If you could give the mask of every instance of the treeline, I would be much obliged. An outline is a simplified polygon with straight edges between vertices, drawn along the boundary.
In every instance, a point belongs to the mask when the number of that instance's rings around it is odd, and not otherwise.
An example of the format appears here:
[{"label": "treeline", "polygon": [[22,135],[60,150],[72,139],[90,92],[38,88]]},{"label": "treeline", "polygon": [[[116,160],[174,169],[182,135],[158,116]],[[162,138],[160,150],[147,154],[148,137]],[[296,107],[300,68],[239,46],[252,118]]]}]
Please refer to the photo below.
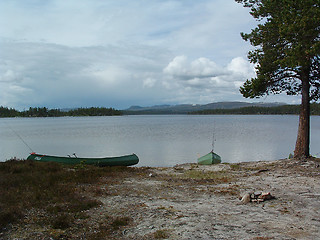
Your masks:
[{"label": "treeline", "polygon": [[49,109],[45,107],[40,108],[38,107],[34,108],[30,107],[28,110],[20,111],[14,109],[1,106],[0,107],[0,117],[51,117],[74,116],[107,116],[122,115],[122,112],[113,108],[96,107],[86,108],[80,108],[74,109],[67,111],[63,111],[59,109]]},{"label": "treeline", "polygon": [[[0,106],[0,117],[51,117],[74,116],[107,116],[122,115],[127,113],[122,111],[111,108],[98,107],[84,108],[80,108],[74,109],[67,111],[63,111],[59,109],[49,109],[45,107],[39,108],[29,108],[28,110],[20,111],[10,108]],[[212,114],[221,115],[233,114],[246,115],[255,115],[259,114],[264,115],[298,115],[300,111],[300,105],[281,105],[283,106],[269,107],[261,107],[255,106],[238,108],[234,109],[211,109],[192,112],[188,114],[201,115],[208,115]],[[320,115],[320,103],[312,103],[310,106],[311,115]],[[156,111],[151,114],[167,114],[169,113],[156,112]],[[171,114],[180,114],[172,112]],[[141,114],[149,114],[145,112]],[[130,114],[136,114],[131,112],[130,112]]]},{"label": "treeline", "polygon": [[101,107],[97,108],[96,107],[93,107],[89,108],[80,108],[73,110],[68,111],[69,116],[109,116],[118,115],[122,115],[122,112],[113,108],[105,108]]},{"label": "treeline", "polygon": [[17,117],[15,116],[19,115],[19,111],[16,110],[12,108],[8,108],[1,106],[0,107],[0,117]]},{"label": "treeline", "polygon": [[[202,115],[208,115],[213,114],[220,115],[218,114],[225,115],[229,114],[248,115],[255,115],[259,114],[266,115],[298,115],[300,111],[300,105],[281,105],[283,106],[269,107],[258,107],[256,106],[239,108],[235,109],[214,109],[204,110],[192,112],[189,114]],[[318,103],[313,103],[310,105],[310,109],[311,115],[320,115],[320,104]]]}]

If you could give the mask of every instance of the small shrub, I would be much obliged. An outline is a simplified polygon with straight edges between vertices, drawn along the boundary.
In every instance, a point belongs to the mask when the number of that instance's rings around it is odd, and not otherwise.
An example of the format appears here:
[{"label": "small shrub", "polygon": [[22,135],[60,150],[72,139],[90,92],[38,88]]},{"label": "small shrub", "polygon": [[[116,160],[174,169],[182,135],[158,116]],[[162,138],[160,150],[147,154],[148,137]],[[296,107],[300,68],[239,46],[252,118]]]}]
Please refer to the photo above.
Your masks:
[{"label": "small shrub", "polygon": [[15,222],[23,216],[23,211],[17,207],[12,207],[4,209],[1,207],[0,206],[1,211],[0,212],[0,230],[5,227],[8,223],[12,223]]},{"label": "small shrub", "polygon": [[167,229],[163,229],[161,230],[157,230],[156,233],[155,231],[153,235],[155,239],[164,239],[169,238],[170,235],[169,234]]},{"label": "small shrub", "polygon": [[93,208],[98,206],[102,204],[100,201],[96,200],[89,199],[85,198],[83,198],[76,201],[74,203],[70,203],[68,206],[68,211],[71,212],[79,212]]},{"label": "small shrub", "polygon": [[113,228],[114,229],[118,229],[122,226],[127,226],[131,220],[129,217],[119,217],[115,219],[111,224],[111,225]]},{"label": "small shrub", "polygon": [[61,229],[63,230],[69,228],[72,224],[73,219],[68,215],[64,214],[63,214],[61,215],[60,215],[54,219],[52,223],[52,227],[55,229]]},{"label": "small shrub", "polygon": [[241,170],[241,168],[240,164],[231,164],[229,165],[231,169],[232,170],[236,171]]}]

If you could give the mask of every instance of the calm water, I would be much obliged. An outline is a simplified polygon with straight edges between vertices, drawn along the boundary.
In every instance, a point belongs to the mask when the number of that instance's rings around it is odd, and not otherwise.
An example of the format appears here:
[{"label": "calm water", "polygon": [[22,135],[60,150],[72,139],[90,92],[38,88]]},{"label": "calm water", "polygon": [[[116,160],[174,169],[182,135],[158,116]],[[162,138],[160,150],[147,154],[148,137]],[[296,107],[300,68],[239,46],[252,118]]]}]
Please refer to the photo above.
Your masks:
[{"label": "calm water", "polygon": [[[93,157],[114,156],[135,153],[139,156],[140,160],[139,166],[169,166],[189,162],[195,162],[198,157],[211,151],[213,132],[216,138],[214,149],[222,158],[223,162],[232,162],[270,160],[285,158],[294,150],[298,124],[298,116],[209,116],[167,115],[153,116],[145,116],[95,117],[32,118],[0,119],[0,160],[4,161],[13,157],[26,158],[31,151],[26,144],[35,152],[47,154],[64,156],[75,153],[80,157]],[[311,121],[311,154],[320,154],[320,116],[312,116]]]}]

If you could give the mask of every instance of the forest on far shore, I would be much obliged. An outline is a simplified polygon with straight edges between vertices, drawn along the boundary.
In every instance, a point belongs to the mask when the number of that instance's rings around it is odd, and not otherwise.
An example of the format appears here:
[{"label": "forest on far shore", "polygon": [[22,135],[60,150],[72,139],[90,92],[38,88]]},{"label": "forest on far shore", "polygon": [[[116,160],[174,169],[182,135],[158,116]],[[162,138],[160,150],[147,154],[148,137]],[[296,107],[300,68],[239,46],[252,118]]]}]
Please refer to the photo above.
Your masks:
[{"label": "forest on far shore", "polygon": [[[72,109],[67,111],[58,109],[49,109],[45,107],[40,108],[38,107],[33,108],[31,107],[27,110],[21,111],[11,108],[0,106],[0,117],[51,117],[74,116],[117,116],[127,114],[133,115],[138,114],[142,114],[138,112],[117,110],[113,108],[96,107]],[[266,115],[298,115],[300,110],[300,105],[282,105],[280,106],[270,107],[266,107],[254,106],[238,108],[226,109],[212,109],[190,112],[187,114],[200,115],[225,115],[229,114],[248,115],[259,115],[257,114]],[[310,106],[310,111],[311,115],[320,115],[320,103],[312,103]],[[145,111],[143,114],[181,114],[181,113],[172,111],[166,112],[162,110],[158,112],[154,110],[150,112]]]},{"label": "forest on far shore", "polygon": [[74,116],[107,116],[122,115],[122,112],[113,108],[96,107],[71,109],[72,110],[65,111],[58,109],[49,109],[45,107],[39,108],[41,107],[37,107],[33,108],[31,106],[28,110],[20,111],[16,110],[16,109],[0,106],[0,117],[51,117]]},{"label": "forest on far shore", "polygon": [[[300,105],[280,105],[282,106],[268,107],[252,106],[233,109],[212,109],[197,111],[191,113],[189,114],[204,115],[217,114],[215,115],[224,114],[228,114],[249,115],[255,115],[259,114],[266,115],[299,115],[300,111]],[[320,104],[318,103],[313,103],[311,104],[310,105],[310,114],[313,115],[320,115]]]}]

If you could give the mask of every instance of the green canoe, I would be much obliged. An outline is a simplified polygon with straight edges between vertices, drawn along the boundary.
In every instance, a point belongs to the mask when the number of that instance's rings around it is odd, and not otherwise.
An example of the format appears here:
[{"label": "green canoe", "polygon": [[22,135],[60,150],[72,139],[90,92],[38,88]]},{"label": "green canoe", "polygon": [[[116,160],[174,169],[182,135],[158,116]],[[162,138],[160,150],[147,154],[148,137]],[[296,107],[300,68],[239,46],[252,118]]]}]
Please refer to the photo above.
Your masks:
[{"label": "green canoe", "polygon": [[139,161],[138,155],[134,154],[128,155],[115,157],[97,158],[88,158],[68,157],[52,156],[48,155],[44,155],[33,153],[32,153],[28,156],[27,160],[32,160],[46,162],[55,162],[74,165],[82,163],[84,164],[100,166],[129,166],[137,164]]},{"label": "green canoe", "polygon": [[203,157],[198,158],[198,164],[205,165],[209,165],[214,164],[221,163],[221,157],[217,154],[212,151],[206,155],[202,156]]}]

